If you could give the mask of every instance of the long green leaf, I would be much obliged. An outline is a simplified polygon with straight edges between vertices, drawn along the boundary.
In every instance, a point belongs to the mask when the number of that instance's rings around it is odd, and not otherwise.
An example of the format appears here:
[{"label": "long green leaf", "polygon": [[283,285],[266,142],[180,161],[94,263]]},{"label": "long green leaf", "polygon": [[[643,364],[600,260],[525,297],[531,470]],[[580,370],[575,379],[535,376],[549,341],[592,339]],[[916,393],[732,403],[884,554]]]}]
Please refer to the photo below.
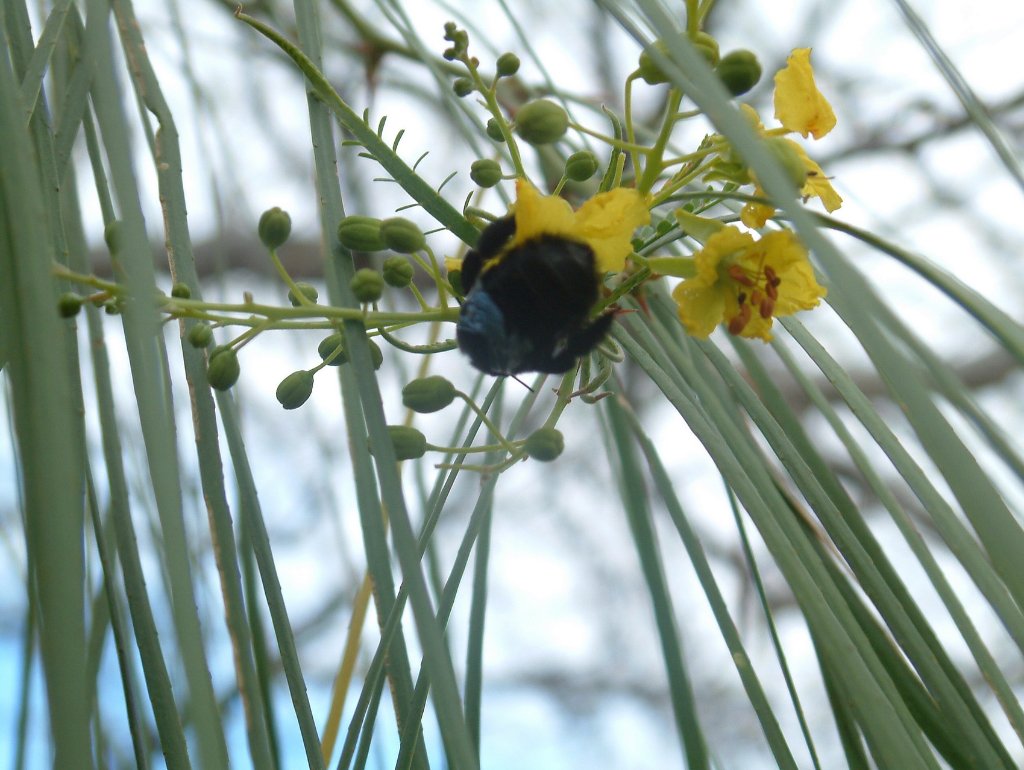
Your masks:
[{"label": "long green leaf", "polygon": [[[49,270],[56,243],[41,184],[40,169],[32,163],[37,150],[21,119],[25,113],[10,59],[5,55],[0,63],[0,143],[4,148],[0,186],[0,310],[12,399],[24,491],[26,532],[40,610],[39,629],[56,766],[91,766],[90,709],[87,697],[83,578],[83,456],[80,417],[74,414],[68,368],[69,330],[53,310],[57,294]],[[7,41],[21,33],[7,29]],[[14,23],[10,13],[5,20]]]},{"label": "long green leaf", "polygon": [[695,697],[686,667],[672,602],[642,478],[642,472],[633,446],[631,433],[621,405],[614,398],[606,400],[610,426],[610,453],[637,554],[649,592],[667,671],[667,679],[677,729],[688,768],[709,768],[711,764],[695,701]]},{"label": "long green leaf", "polygon": [[153,493],[165,546],[164,556],[171,587],[171,605],[189,689],[190,699],[203,767],[221,767],[227,762],[227,746],[213,689],[197,610],[183,515],[179,461],[175,444],[175,429],[163,348],[155,309],[144,298],[153,296],[156,286],[130,148],[128,129],[111,54],[113,47],[109,35],[109,8],[103,0],[90,0],[86,22],[84,58],[96,69],[92,92],[98,121],[107,154],[115,196],[121,207],[118,234],[117,266],[124,271],[125,283],[131,297],[123,312],[124,329]]}]

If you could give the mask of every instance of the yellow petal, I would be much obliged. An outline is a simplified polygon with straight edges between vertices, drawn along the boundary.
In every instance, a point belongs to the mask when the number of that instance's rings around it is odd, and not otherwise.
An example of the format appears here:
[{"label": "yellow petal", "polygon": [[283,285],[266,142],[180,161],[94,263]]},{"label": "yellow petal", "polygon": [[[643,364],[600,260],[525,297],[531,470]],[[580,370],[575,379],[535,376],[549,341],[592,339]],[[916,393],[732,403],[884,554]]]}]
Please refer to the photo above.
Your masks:
[{"label": "yellow petal", "polygon": [[452,257],[444,257],[444,263],[445,271],[448,273],[461,271],[463,260],[462,258]]},{"label": "yellow petal", "polygon": [[510,245],[513,248],[541,235],[554,235],[572,238],[574,229],[574,213],[568,202],[557,196],[542,196],[531,183],[524,179],[517,179],[516,184],[517,199],[514,208],[516,231]]},{"label": "yellow petal", "polygon": [[755,313],[747,322],[744,327],[740,332],[740,336],[747,338],[759,338],[768,343],[774,338],[770,331],[773,324],[773,317],[764,318]]},{"label": "yellow petal", "polygon": [[725,259],[750,248],[754,238],[748,233],[744,233],[730,225],[713,234],[702,249],[694,255],[697,275],[680,283],[671,293],[677,304],[679,317],[690,334],[699,337],[707,337],[727,315],[732,316],[738,311],[734,290],[730,283],[721,277],[719,271],[720,263]]},{"label": "yellow petal", "polygon": [[598,194],[586,201],[576,213],[574,232],[576,239],[586,242],[594,250],[598,272],[617,272],[623,269],[627,256],[632,253],[632,237],[635,230],[650,221],[650,213],[643,197],[634,189],[618,188]]},{"label": "yellow petal", "polygon": [[775,117],[789,130],[798,132],[805,138],[810,134],[816,139],[823,137],[835,126],[836,119],[830,104],[817,88],[810,62],[811,48],[794,49],[787,61],[787,65],[775,75]]},{"label": "yellow petal", "polygon": [[710,237],[702,250],[694,254],[699,276],[717,276],[719,263],[731,255],[748,250],[754,243],[754,237],[749,233],[743,232],[734,226],[729,226],[724,228]]},{"label": "yellow petal", "polygon": [[672,295],[678,306],[678,314],[689,334],[702,338],[707,338],[723,319],[725,308],[725,293],[719,285],[710,285],[699,277],[680,282],[673,291]]},{"label": "yellow petal", "polygon": [[826,296],[827,290],[817,282],[805,248],[791,231],[781,230],[767,235],[758,242],[758,255],[750,254],[773,269],[781,281],[778,287],[778,298],[775,303],[773,315],[777,317],[792,314],[800,310],[812,309],[818,305],[822,297]]},{"label": "yellow petal", "polygon": [[554,235],[585,243],[595,252],[596,266],[599,272],[616,272],[623,269],[626,258],[632,251],[632,237],[636,228],[650,222],[650,214],[644,198],[634,189],[619,188],[598,194],[584,203],[575,213],[568,202],[558,196],[542,196],[533,185],[524,179],[519,179],[516,184],[517,198],[514,208],[516,231],[509,248],[514,248],[534,238],[544,235]]},{"label": "yellow petal", "polygon": [[816,197],[820,199],[826,211],[830,213],[841,207],[843,200],[833,187],[829,179],[818,164],[803,153],[805,164],[808,170],[807,180],[800,193],[806,197]]}]

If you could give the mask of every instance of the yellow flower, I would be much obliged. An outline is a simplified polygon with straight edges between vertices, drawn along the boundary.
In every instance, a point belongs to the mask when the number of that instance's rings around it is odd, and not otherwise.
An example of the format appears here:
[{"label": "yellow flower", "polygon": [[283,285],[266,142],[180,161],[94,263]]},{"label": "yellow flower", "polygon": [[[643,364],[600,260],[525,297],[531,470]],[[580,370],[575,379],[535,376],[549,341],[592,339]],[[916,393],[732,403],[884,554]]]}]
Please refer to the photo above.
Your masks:
[{"label": "yellow flower", "polygon": [[541,235],[554,235],[585,243],[593,249],[596,259],[596,267],[600,273],[622,271],[627,257],[632,251],[632,236],[636,228],[649,222],[650,215],[644,199],[635,189],[620,188],[597,194],[574,211],[567,201],[558,196],[543,196],[530,182],[519,178],[516,184],[517,198],[514,208],[516,232],[506,249],[511,250]]},{"label": "yellow flower", "polygon": [[801,157],[807,170],[807,180],[800,194],[806,199],[812,197],[818,197],[826,210],[829,214],[842,206],[843,199],[833,188],[829,179],[818,164],[808,156],[805,150],[798,144],[794,142],[794,146]]},{"label": "yellow flower", "polygon": [[775,75],[775,116],[786,129],[800,133],[805,138],[810,134],[816,139],[823,137],[836,125],[836,118],[830,104],[817,88],[810,62],[811,48],[793,49],[787,60],[786,66]]},{"label": "yellow flower", "polygon": [[703,249],[695,254],[696,275],[680,283],[673,291],[680,318],[690,335],[706,338],[721,322],[725,321],[731,334],[770,341],[773,318],[816,307],[827,292],[816,280],[805,249],[793,233],[787,230],[773,232],[758,240],[734,227],[726,227],[710,237]]},{"label": "yellow flower", "polygon": [[[819,165],[809,157],[801,145],[787,138],[780,138],[790,146],[801,160],[806,171],[806,180],[800,192],[804,200],[814,197],[819,198],[827,212],[831,213],[842,205],[843,199],[835,190]],[[740,215],[742,223],[751,228],[761,228],[775,212],[775,207],[769,204],[751,202],[744,205]],[[764,189],[755,184],[754,196],[765,197]]]}]

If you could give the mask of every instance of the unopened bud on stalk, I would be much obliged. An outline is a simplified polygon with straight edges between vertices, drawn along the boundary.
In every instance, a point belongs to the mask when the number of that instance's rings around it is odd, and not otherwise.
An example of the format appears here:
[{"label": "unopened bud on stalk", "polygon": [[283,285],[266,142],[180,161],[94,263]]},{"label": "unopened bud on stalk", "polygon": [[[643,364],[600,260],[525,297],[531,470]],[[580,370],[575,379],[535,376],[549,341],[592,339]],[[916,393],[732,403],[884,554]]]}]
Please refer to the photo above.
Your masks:
[{"label": "unopened bud on stalk", "polygon": [[716,73],[729,92],[734,96],[739,96],[751,90],[759,82],[762,72],[761,65],[754,54],[748,50],[740,49],[729,53],[721,59],[716,68]]},{"label": "unopened bud on stalk", "polygon": [[343,246],[351,250],[369,252],[384,250],[386,246],[380,231],[381,223],[379,219],[367,216],[351,215],[341,220],[337,232],[339,240]]},{"label": "unopened bud on stalk", "polygon": [[456,396],[456,389],[450,381],[440,375],[433,375],[413,380],[402,389],[402,398],[404,406],[418,413],[431,413],[443,409],[453,402]]},{"label": "unopened bud on stalk", "polygon": [[599,165],[596,157],[591,151],[579,151],[569,156],[566,162],[565,173],[570,180],[580,182],[590,179],[596,172]]},{"label": "unopened bud on stalk", "polygon": [[490,188],[497,184],[502,178],[502,171],[498,162],[490,159],[480,159],[473,162],[470,169],[470,176],[473,182],[484,188]]},{"label": "unopened bud on stalk", "polygon": [[361,268],[355,272],[350,282],[350,287],[357,300],[361,303],[367,304],[379,300],[382,294],[384,282],[380,273],[372,268]]},{"label": "unopened bud on stalk", "polygon": [[426,438],[422,432],[413,427],[393,425],[395,426],[386,426],[397,460],[407,460],[416,459],[423,456],[426,451]]},{"label": "unopened bud on stalk", "polygon": [[557,458],[564,450],[564,438],[561,432],[553,428],[542,428],[533,432],[526,440],[524,447],[528,456],[539,461],[550,462]]},{"label": "unopened bud on stalk", "polygon": [[387,247],[396,252],[404,254],[409,254],[419,251],[425,247],[426,243],[424,234],[417,224],[408,219],[399,217],[384,219],[380,224],[380,234]]},{"label": "unopened bud on stalk", "polygon": [[382,266],[382,275],[385,283],[395,288],[405,288],[411,283],[414,272],[413,266],[406,257],[398,256],[394,256],[386,259]]},{"label": "unopened bud on stalk", "polygon": [[209,324],[205,322],[197,322],[189,331],[187,337],[190,345],[196,348],[205,348],[213,341],[213,331]]},{"label": "unopened bud on stalk", "polygon": [[261,240],[268,249],[276,249],[285,243],[290,235],[291,227],[290,214],[278,207],[274,207],[267,210],[261,215],[258,225],[258,233]]},{"label": "unopened bud on stalk", "polygon": [[240,366],[236,351],[229,346],[220,346],[212,351],[209,358],[207,373],[207,379],[212,388],[219,390],[227,390],[237,382],[240,374]]},{"label": "unopened bud on stalk", "polygon": [[[318,291],[316,287],[308,283],[302,282],[297,282],[296,286],[304,297],[314,304],[318,299]],[[298,307],[301,303],[299,298],[295,295],[294,290],[289,289],[288,294],[288,299],[292,306]]]},{"label": "unopened bud on stalk", "polygon": [[554,143],[566,133],[568,126],[568,115],[563,107],[549,100],[539,99],[525,104],[516,115],[516,131],[523,140],[532,145],[540,145]]},{"label": "unopened bud on stalk", "polygon": [[311,394],[314,382],[313,374],[306,370],[300,370],[290,374],[281,381],[276,390],[276,398],[286,410],[296,409],[307,401]]}]

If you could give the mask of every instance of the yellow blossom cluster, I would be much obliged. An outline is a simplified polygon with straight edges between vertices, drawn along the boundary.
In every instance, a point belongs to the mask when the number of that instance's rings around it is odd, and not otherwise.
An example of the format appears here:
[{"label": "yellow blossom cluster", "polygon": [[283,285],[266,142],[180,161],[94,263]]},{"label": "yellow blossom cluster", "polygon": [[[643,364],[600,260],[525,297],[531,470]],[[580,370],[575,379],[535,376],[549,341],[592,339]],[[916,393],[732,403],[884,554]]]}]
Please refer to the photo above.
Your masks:
[{"label": "yellow blossom cluster", "polygon": [[[818,284],[805,247],[791,230],[777,230],[758,237],[735,226],[721,227],[716,223],[717,230],[691,258],[654,259],[662,265],[679,265],[676,273],[671,269],[659,271],[685,278],[673,291],[681,323],[692,336],[706,337],[722,322],[732,334],[769,341],[774,318],[817,307],[827,290]],[[555,236],[589,245],[594,254],[595,267],[601,275],[626,270],[636,229],[648,223],[655,195],[644,195],[632,188],[620,187],[594,195],[576,210],[559,195],[544,195],[522,177],[516,181],[516,200],[512,207],[516,230],[500,253],[506,254],[540,236]],[[786,143],[786,151],[798,159],[806,176],[800,192],[806,198],[818,198],[829,213],[843,203],[818,164],[809,157],[802,146],[785,135],[795,133],[820,139],[834,127],[836,120],[830,104],[818,90],[810,64],[810,49],[795,49],[775,78],[774,108],[782,128],[766,129],[755,111],[747,105],[739,105],[761,136]],[[761,229],[776,210],[770,204],[749,203],[741,210],[741,222],[750,229]],[[756,179],[751,176],[757,196],[764,196]],[[501,261],[500,255],[483,269],[491,269]],[[451,259],[448,269],[458,269],[459,262]]]}]

